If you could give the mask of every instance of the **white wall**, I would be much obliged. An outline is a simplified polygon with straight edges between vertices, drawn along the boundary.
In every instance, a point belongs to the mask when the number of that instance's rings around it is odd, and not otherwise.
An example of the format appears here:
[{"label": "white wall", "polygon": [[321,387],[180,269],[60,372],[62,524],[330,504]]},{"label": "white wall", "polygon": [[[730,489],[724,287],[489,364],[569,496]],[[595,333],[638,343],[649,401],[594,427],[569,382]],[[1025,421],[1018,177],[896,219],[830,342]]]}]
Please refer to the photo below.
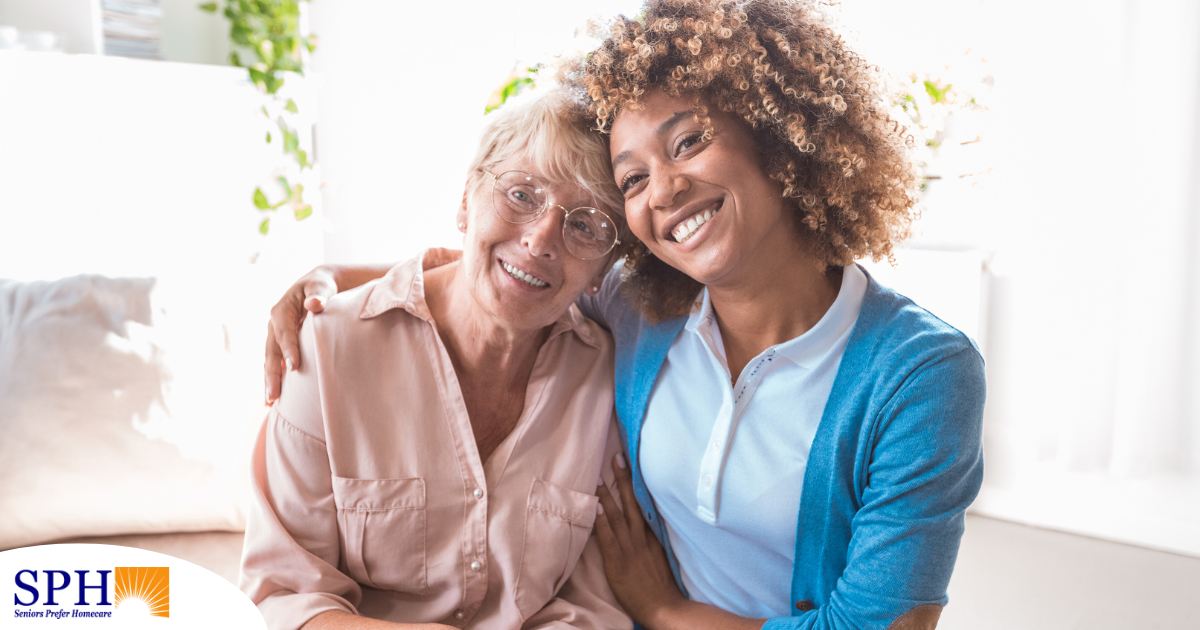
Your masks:
[{"label": "white wall", "polygon": [[162,47],[164,59],[170,61],[219,65],[227,65],[230,48],[229,35],[229,22],[220,13],[212,14],[198,10],[199,0],[159,0],[163,10],[162,32],[163,38]]},{"label": "white wall", "polygon": [[467,164],[474,151],[486,101],[519,61],[568,41],[575,25],[582,25],[588,15],[632,4],[613,0],[585,3],[540,1],[455,3],[450,11],[445,4],[340,0],[336,2],[312,2],[311,25],[320,40],[313,64],[321,79],[320,118],[317,134],[318,157],[324,170],[327,225],[326,257],[335,262],[378,262],[403,260],[425,247],[462,244],[452,216],[461,199]]},{"label": "white wall", "polygon": [[166,278],[195,295],[209,295],[212,312],[232,313],[259,354],[268,307],[292,280],[321,260],[320,207],[313,218],[301,224],[284,217],[275,220],[271,235],[263,238],[256,229],[262,213],[250,203],[253,190],[271,175],[279,160],[278,149],[262,142],[268,124],[259,111],[260,97],[241,69],[95,56],[0,51],[0,278],[23,280],[52,279],[82,273]]}]

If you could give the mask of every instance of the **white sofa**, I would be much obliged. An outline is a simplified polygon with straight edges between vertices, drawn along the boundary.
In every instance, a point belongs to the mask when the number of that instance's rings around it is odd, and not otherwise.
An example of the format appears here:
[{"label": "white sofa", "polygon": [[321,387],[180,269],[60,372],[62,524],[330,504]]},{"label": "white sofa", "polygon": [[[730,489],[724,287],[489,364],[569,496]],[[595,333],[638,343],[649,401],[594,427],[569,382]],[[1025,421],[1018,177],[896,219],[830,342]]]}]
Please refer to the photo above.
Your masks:
[{"label": "white sofa", "polygon": [[262,343],[269,306],[291,280],[322,260],[321,206],[303,224],[278,215],[267,238],[257,232],[263,214],[250,203],[255,186],[270,180],[280,152],[262,142],[267,126],[258,95],[242,69],[91,56],[0,51],[0,348],[0,549],[86,538],[144,547],[193,561],[235,580],[249,484],[248,460],[253,438],[262,417]]},{"label": "white sofa", "polygon": [[0,549],[115,535],[125,536],[101,540],[176,554],[235,580],[249,484],[249,452],[259,423],[264,416],[259,361],[252,351],[240,352],[231,328],[209,313],[195,312],[151,278],[112,278],[83,275],[52,281],[0,281],[0,435]]}]

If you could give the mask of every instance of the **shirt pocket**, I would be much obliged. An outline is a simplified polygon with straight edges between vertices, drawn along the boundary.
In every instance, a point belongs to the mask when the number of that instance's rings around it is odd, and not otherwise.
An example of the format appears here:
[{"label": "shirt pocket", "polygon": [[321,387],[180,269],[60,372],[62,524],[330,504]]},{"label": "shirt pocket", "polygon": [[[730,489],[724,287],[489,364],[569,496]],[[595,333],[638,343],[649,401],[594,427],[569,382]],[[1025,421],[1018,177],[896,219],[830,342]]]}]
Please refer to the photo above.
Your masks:
[{"label": "shirt pocket", "polygon": [[422,478],[400,479],[356,479],[333,477],[333,488],[344,559],[348,574],[359,583],[378,589],[422,594],[427,588],[425,484]]},{"label": "shirt pocket", "polygon": [[528,497],[520,565],[514,590],[515,603],[524,621],[547,604],[568,579],[583,551],[593,526],[598,500],[596,496],[579,492],[544,481],[534,479]]}]

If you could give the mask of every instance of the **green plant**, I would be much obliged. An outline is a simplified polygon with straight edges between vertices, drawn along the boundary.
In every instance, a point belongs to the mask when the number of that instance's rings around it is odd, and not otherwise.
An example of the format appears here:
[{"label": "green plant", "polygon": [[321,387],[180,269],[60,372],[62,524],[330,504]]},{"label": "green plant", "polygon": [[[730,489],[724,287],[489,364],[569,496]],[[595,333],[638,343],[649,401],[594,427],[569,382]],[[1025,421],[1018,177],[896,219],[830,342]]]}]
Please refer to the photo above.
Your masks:
[{"label": "green plant", "polygon": [[485,114],[489,113],[502,105],[510,98],[514,97],[527,89],[536,88],[536,76],[544,65],[540,63],[528,67],[523,71],[515,71],[506,80],[492,95],[485,107]]},{"label": "green plant", "polygon": [[902,83],[899,94],[893,102],[901,119],[907,121],[916,145],[916,155],[924,174],[921,185],[923,191],[930,180],[969,179],[974,182],[991,171],[991,167],[972,158],[969,165],[963,162],[961,155],[947,158],[947,152],[961,154],[962,146],[982,143],[982,116],[987,110],[986,102],[993,80],[990,68],[985,58],[968,50],[961,58],[945,66],[938,73],[911,73]]},{"label": "green plant", "polygon": [[[254,189],[252,203],[259,211],[272,212],[284,206],[291,209],[296,220],[303,220],[312,214],[312,205],[304,201],[304,186],[298,182],[299,174],[311,167],[307,153],[300,145],[299,134],[287,119],[300,111],[293,99],[283,97],[278,93],[285,83],[287,72],[303,77],[305,69],[305,55],[315,51],[315,37],[300,34],[300,2],[309,0],[225,0],[222,14],[230,21],[230,38],[235,48],[230,54],[230,64],[246,68],[252,82],[264,94],[265,100],[262,111],[278,131],[278,136],[286,161],[289,157],[296,165],[296,169],[286,169],[277,179],[284,193],[283,200],[271,202],[261,186]],[[220,8],[216,1],[198,5],[200,9],[215,14]],[[269,215],[259,223],[259,232],[267,234],[270,223]],[[267,131],[266,142],[271,143],[274,135]]]}]

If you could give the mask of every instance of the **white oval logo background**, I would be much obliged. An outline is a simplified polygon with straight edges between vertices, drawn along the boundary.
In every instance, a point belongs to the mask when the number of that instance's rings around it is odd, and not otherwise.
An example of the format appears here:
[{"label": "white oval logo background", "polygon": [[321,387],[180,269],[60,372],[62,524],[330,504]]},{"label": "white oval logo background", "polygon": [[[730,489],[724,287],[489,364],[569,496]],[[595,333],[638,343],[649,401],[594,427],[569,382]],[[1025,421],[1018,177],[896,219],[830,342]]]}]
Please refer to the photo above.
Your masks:
[{"label": "white oval logo background", "polygon": [[[236,586],[211,571],[189,562],[153,551],[109,545],[81,544],[57,544],[22,548],[0,552],[0,578],[5,586],[0,592],[0,627],[13,629],[55,627],[86,628],[134,628],[165,629],[185,628],[266,629],[265,622],[256,607]],[[94,604],[86,606],[75,606],[79,596],[77,570],[88,570],[84,583],[90,587],[100,584],[99,570],[114,571],[116,567],[169,567],[169,617],[152,616],[141,602],[132,601],[118,608],[116,604],[116,574],[108,574],[108,600],[113,606],[97,606],[100,594],[96,588],[86,589],[86,600]],[[47,598],[47,570],[66,571],[71,578],[69,586],[55,592],[56,606],[43,605]],[[16,575],[21,570],[38,571],[36,582],[27,572],[21,579],[36,588],[39,594],[37,603],[31,606],[16,605],[16,600],[29,601],[34,595],[18,585]],[[68,616],[60,618],[41,618],[18,617],[17,611],[65,610]],[[112,611],[111,618],[71,618],[71,610]]]}]

